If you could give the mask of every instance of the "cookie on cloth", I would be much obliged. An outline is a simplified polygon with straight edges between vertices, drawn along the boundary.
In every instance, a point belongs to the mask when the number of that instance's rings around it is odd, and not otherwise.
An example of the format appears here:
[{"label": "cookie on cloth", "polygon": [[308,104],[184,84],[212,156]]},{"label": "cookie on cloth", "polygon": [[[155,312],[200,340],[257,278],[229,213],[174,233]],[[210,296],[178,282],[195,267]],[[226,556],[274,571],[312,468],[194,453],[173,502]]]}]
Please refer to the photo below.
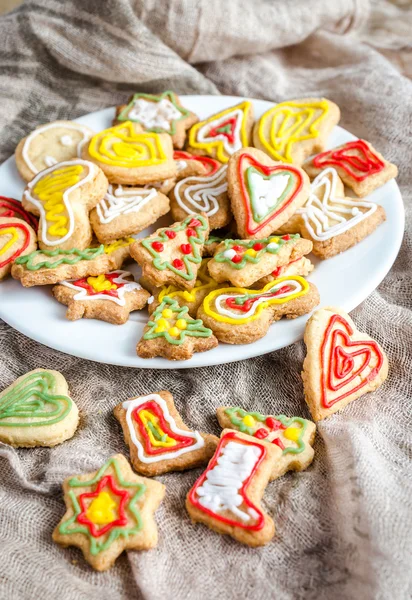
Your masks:
[{"label": "cookie on cloth", "polygon": [[388,161],[366,140],[357,139],[316,155],[308,159],[302,166],[311,178],[315,177],[328,167],[334,168],[345,185],[352,189],[357,196],[363,197],[368,195],[391,179],[397,176],[398,170],[396,166]]},{"label": "cookie on cloth", "polygon": [[340,109],[336,104],[324,98],[305,98],[281,102],[265,112],[255,124],[253,132],[253,143],[255,147],[265,152],[274,160],[301,165],[304,160],[313,153],[322,151],[325,147],[328,138],[333,129],[340,119]]},{"label": "cookie on cloth", "polygon": [[228,428],[237,430],[272,444],[276,444],[283,452],[275,466],[271,476],[271,480],[278,478],[290,470],[299,471],[305,470],[312,463],[314,456],[313,444],[316,430],[316,426],[312,421],[298,417],[288,417],[284,415],[264,415],[258,412],[248,412],[239,407],[228,407],[224,406],[217,408],[217,417],[221,428]]},{"label": "cookie on cloth", "polygon": [[156,476],[172,471],[181,471],[197,467],[208,462],[215,450],[219,439],[213,435],[190,430],[183,421],[174,404],[172,393],[165,391],[161,391],[144,396],[135,397],[117,405],[114,409],[114,414],[122,427],[126,443],[130,449],[131,463],[136,471],[146,476]]},{"label": "cookie on cloth", "polygon": [[221,287],[210,275],[207,268],[207,265],[210,259],[204,258],[198,271],[195,286],[190,290],[183,290],[172,285],[164,285],[160,287],[153,286],[143,277],[139,280],[144,288],[150,291],[153,297],[148,307],[150,315],[162,301],[165,296],[176,300],[179,306],[187,306],[189,315],[194,318],[200,305],[205,297],[213,290]]},{"label": "cookie on cloth", "polygon": [[38,228],[38,219],[33,215],[26,211],[23,207],[21,201],[10,198],[4,196],[0,196],[0,217],[13,217],[24,220],[28,224],[37,232]]},{"label": "cookie on cloth", "polygon": [[107,243],[139,232],[155,222],[169,211],[169,199],[152,187],[148,189],[110,184],[106,193],[90,214],[90,221],[94,232],[100,243]]},{"label": "cookie on cloth", "polygon": [[110,182],[125,185],[142,185],[175,177],[177,169],[173,156],[173,147],[171,137],[167,134],[161,134],[145,132],[139,124],[128,121],[102,131],[91,138],[90,142],[83,147],[82,157],[93,162],[101,168]]},{"label": "cookie on cloth", "polygon": [[196,316],[202,320],[206,327],[210,328],[219,341],[234,344],[246,344],[251,343],[265,336],[268,332],[270,325],[283,317],[290,319],[309,313],[319,304],[319,294],[315,285],[298,276],[280,278],[269,283],[260,290],[254,290],[243,288],[220,288],[208,294],[199,308]]},{"label": "cookie on cloth", "polygon": [[176,163],[177,171],[177,179],[180,180],[187,177],[198,176],[210,176],[216,173],[221,168],[222,163],[208,156],[196,155],[191,154],[188,152],[179,150],[175,150],[173,156]]},{"label": "cookie on cloth", "polygon": [[66,512],[54,531],[52,536],[54,541],[64,547],[75,546],[82,550],[85,559],[96,571],[104,571],[110,568],[124,550],[147,550],[157,546],[158,536],[154,515],[165,495],[165,486],[159,482],[135,475],[124,455],[118,454],[108,459],[100,469],[94,472],[70,477],[64,481],[63,488]]},{"label": "cookie on cloth", "polygon": [[265,489],[282,455],[281,449],[276,444],[270,444],[237,431],[226,429],[222,432],[219,445],[207,468],[195,483],[186,497],[186,507],[192,522],[201,522],[220,534],[228,534],[236,540],[253,547],[265,545],[274,537],[275,526],[271,517],[264,512],[261,501]]},{"label": "cookie on cloth", "polygon": [[343,183],[334,168],[328,167],[319,174],[311,184],[311,191],[308,199],[302,208],[298,209],[288,222],[281,227],[279,231],[300,231],[301,235],[313,242],[313,253],[321,259],[326,259],[336,255],[355,245],[374,231],[387,218],[383,207],[372,202],[359,200],[345,196]]},{"label": "cookie on cloth", "polygon": [[243,239],[254,239],[268,237],[282,225],[304,204],[308,197],[310,189],[309,178],[303,170],[296,166],[275,162],[263,152],[254,148],[245,148],[235,153],[230,159],[227,172],[229,196],[239,235]]},{"label": "cookie on cloth", "polygon": [[253,113],[253,105],[250,101],[245,101],[219,112],[196,124],[189,130],[187,145],[187,150],[191,153],[199,155],[206,155],[218,160],[222,163],[227,163],[231,155],[242,148],[250,145],[254,118]]},{"label": "cookie on cloth", "polygon": [[187,177],[179,181],[173,189],[170,195],[170,205],[172,217],[175,221],[183,220],[188,214],[203,213],[208,217],[210,229],[217,229],[227,226],[233,219],[227,189],[227,166],[223,165],[217,172],[209,176]]},{"label": "cookie on cloth", "polygon": [[125,323],[129,318],[130,312],[141,309],[145,306],[150,295],[139,283],[135,282],[132,274],[128,271],[116,270],[96,276],[89,276],[74,280],[64,281],[53,287],[52,294],[60,302],[68,306],[66,318],[70,320],[76,320],[82,318],[89,318],[96,319],[119,325]]},{"label": "cookie on cloth", "polygon": [[155,133],[167,133],[172,137],[173,145],[177,148],[182,148],[185,142],[187,130],[198,121],[198,116],[184,107],[178,95],[171,91],[166,91],[161,94],[155,95],[143,93],[135,93],[130,97],[127,105],[118,106],[116,110],[116,118],[114,124],[129,121],[139,123],[145,131]]},{"label": "cookie on cloth", "polygon": [[349,403],[355,400],[368,392],[376,390],[385,380],[388,374],[388,360],[380,345],[366,334],[358,331],[349,315],[337,307],[324,307],[315,312],[307,323],[304,336],[307,352],[304,362],[302,376],[306,401],[314,420],[319,421],[342,409]]},{"label": "cookie on cloth", "polygon": [[38,240],[40,249],[52,249],[57,247],[61,249],[69,249],[75,247],[81,249],[87,248],[92,240],[92,232],[89,219],[89,213],[104,195],[108,185],[107,179],[101,169],[89,161],[77,159],[56,164],[38,173],[27,185],[23,195],[22,204],[24,209],[40,217],[38,233]]},{"label": "cookie on cloth", "polygon": [[0,216],[0,281],[9,275],[11,271],[13,263],[18,257],[26,255],[36,250],[37,246],[37,235],[35,231],[27,222],[22,219],[13,217],[6,217]]},{"label": "cookie on cloth", "polygon": [[229,281],[233,286],[242,287],[249,287],[263,277],[268,275],[278,268],[310,252],[313,244],[308,240],[301,238],[299,234],[290,234],[282,236],[275,236],[258,240],[226,240],[217,247],[213,257],[208,264],[208,269],[213,279],[219,283]]},{"label": "cookie on cloth", "polygon": [[165,296],[162,301],[152,314],[146,326],[142,337],[136,348],[138,356],[142,358],[152,358],[160,356],[169,360],[189,360],[195,352],[201,352],[209,350],[217,346],[218,342],[211,330],[205,327],[200,319],[194,319],[189,315],[187,306],[179,306],[176,300]]},{"label": "cookie on cloth", "polygon": [[207,217],[195,213],[182,221],[159,229],[149,237],[137,240],[131,247],[131,256],[142,268],[143,277],[152,285],[158,287],[167,284],[190,290],[195,286],[198,271],[201,263],[203,247],[209,233],[209,226]]},{"label": "cookie on cloth", "polygon": [[16,148],[15,155],[16,165],[19,172],[23,179],[28,182],[38,173],[49,167],[53,167],[55,164],[81,157],[81,152],[83,145],[95,134],[92,130],[85,126],[71,121],[56,121],[38,127],[29,135],[21,140]]},{"label": "cookie on cloth", "polygon": [[10,385],[0,393],[0,441],[15,447],[34,447],[39,446],[52,447],[71,438],[77,429],[79,418],[77,406],[70,397],[67,382],[61,373],[53,370],[35,369],[18,378]]},{"label": "cookie on cloth", "polygon": [[69,279],[77,279],[88,276],[96,276],[120,268],[125,260],[130,256],[130,245],[134,242],[134,238],[124,238],[112,243],[82,250],[77,249],[63,250],[58,249],[52,250],[40,250],[32,252],[25,256],[21,256],[15,260],[11,272],[13,278],[19,280],[24,287],[53,284]]}]

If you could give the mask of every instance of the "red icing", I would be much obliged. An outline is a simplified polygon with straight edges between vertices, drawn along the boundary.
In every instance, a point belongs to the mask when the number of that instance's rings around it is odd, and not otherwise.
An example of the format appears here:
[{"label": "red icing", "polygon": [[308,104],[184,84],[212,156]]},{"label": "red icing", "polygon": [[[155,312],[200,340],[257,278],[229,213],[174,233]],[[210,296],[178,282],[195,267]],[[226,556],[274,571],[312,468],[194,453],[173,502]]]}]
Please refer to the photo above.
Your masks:
[{"label": "red icing", "polygon": [[286,265],[285,265],[278,267],[273,271],[272,271],[271,275],[275,277],[275,278],[280,276],[281,273],[285,271],[287,267],[296,262],[300,260],[301,260],[302,257],[298,257],[298,258],[292,261],[291,261]]},{"label": "red icing", "polygon": [[236,255],[232,257],[231,261],[236,264],[241,262],[242,260],[242,256],[238,255]]},{"label": "red icing", "polygon": [[[253,235],[257,233],[287,208],[292,202],[301,190],[303,183],[302,175],[298,169],[289,165],[277,165],[269,167],[261,164],[252,155],[245,153],[241,154],[238,160],[238,176],[241,188],[243,202],[246,213],[246,230],[248,234]],[[245,171],[249,166],[253,166],[265,176],[267,176],[277,171],[284,171],[293,173],[296,178],[295,188],[286,201],[274,212],[269,214],[261,223],[257,224],[253,219],[253,214],[251,208],[250,198],[245,178]],[[244,164],[246,161],[248,164]]]},{"label": "red icing", "polygon": [[195,218],[194,218],[190,221],[189,226],[190,227],[198,227],[202,225],[201,221]]},{"label": "red icing", "polygon": [[191,254],[192,250],[192,246],[189,244],[181,244],[180,248],[182,252],[182,253],[186,255]]},{"label": "red icing", "polygon": [[273,431],[280,429],[284,429],[285,428],[282,424],[281,422],[270,416],[266,418],[266,425]]},{"label": "red icing", "polygon": [[21,202],[11,198],[0,196],[0,217],[14,217],[23,219],[37,231],[38,227],[38,219],[26,211],[22,206]]},{"label": "red icing", "polygon": [[186,233],[187,237],[196,237],[197,235],[195,230],[190,227],[186,230]]},{"label": "red icing", "polygon": [[283,450],[285,449],[285,446],[280,438],[279,437],[272,440],[272,443],[278,446]]},{"label": "red icing", "polygon": [[72,285],[82,288],[86,290],[88,296],[101,295],[105,295],[114,297],[118,299],[118,290],[123,287],[127,283],[115,283],[114,280],[119,277],[119,273],[113,273],[109,274],[105,274],[105,278],[111,282],[111,284],[116,286],[116,288],[107,290],[99,291],[96,290],[87,282],[88,276],[72,282]]},{"label": "red icing", "polygon": [[283,294],[293,291],[290,285],[285,285],[280,288],[274,292],[268,292],[246,299],[243,305],[236,304],[236,297],[228,297],[225,302],[228,307],[232,309],[236,309],[246,313],[250,310],[255,302],[259,299],[263,297],[268,300],[277,296]]},{"label": "red icing", "polygon": [[[350,337],[353,333],[353,329],[343,316],[336,314],[331,317],[324,336],[320,352],[321,356],[321,403],[325,408],[329,408],[346,397],[362,388],[377,376],[383,364],[383,355],[376,341],[351,341]],[[340,395],[329,399],[329,392],[337,392],[352,382],[358,375],[361,375],[361,382]],[[368,367],[373,357],[378,361],[366,376],[363,373]],[[354,359],[357,355],[363,358],[358,368],[354,369]],[[330,342],[329,356],[327,355]],[[354,347],[353,351],[349,350]]]},{"label": "red icing", "polygon": [[378,173],[385,168],[385,164],[369,147],[363,140],[358,140],[344,144],[342,147],[335,150],[326,151],[317,155],[313,159],[313,163],[315,167],[323,169],[328,166],[333,166],[341,168],[351,177],[359,182],[374,174]]},{"label": "red icing", "polygon": [[263,439],[267,437],[269,433],[266,429],[262,428],[260,428],[255,431],[254,436],[255,437],[259,439]]},{"label": "red icing", "polygon": [[[79,495],[78,500],[81,508],[81,512],[77,517],[78,522],[87,526],[90,532],[93,537],[100,537],[109,531],[114,527],[122,527],[126,525],[128,521],[125,512],[125,506],[129,497],[129,493],[125,490],[120,490],[116,488],[114,478],[111,474],[102,478],[99,482],[95,491]],[[118,505],[118,518],[107,524],[100,527],[91,521],[86,514],[89,507],[92,500],[97,497],[104,488],[109,488],[112,495],[116,496],[121,499]]]},{"label": "red icing", "polygon": [[[222,437],[212,459],[204,472],[195,483],[188,495],[188,499],[190,503],[202,512],[207,514],[213,518],[229,525],[252,531],[258,531],[263,528],[265,522],[265,518],[262,512],[251,502],[247,496],[247,489],[255,474],[260,465],[266,456],[267,452],[263,445],[253,441],[253,437],[250,441],[240,437],[234,432],[229,432]],[[216,465],[219,457],[223,448],[228,442],[233,440],[242,444],[255,446],[260,450],[260,455],[254,466],[250,475],[244,482],[238,493],[242,496],[243,502],[246,506],[253,509],[258,515],[256,523],[252,525],[239,521],[227,518],[206,508],[199,503],[196,494],[196,490],[204,483],[207,473],[213,469]]]},{"label": "red icing", "polygon": [[180,270],[184,269],[184,263],[181,259],[177,258],[173,260],[172,264],[176,269]]},{"label": "red icing", "polygon": [[[229,143],[233,145],[235,142],[235,137],[237,118],[236,116],[232,116],[227,119],[218,125],[209,129],[208,133],[208,137],[215,137],[223,135],[228,139]],[[224,131],[222,130],[228,127],[228,131]]]},{"label": "red icing", "polygon": [[258,251],[262,250],[265,246],[265,245],[261,243],[257,243],[253,245],[253,249],[257,251]]},{"label": "red icing", "polygon": [[291,238],[289,234],[287,234],[283,236],[282,236],[281,240],[282,239],[285,241],[290,241]]},{"label": "red icing", "polygon": [[161,242],[157,241],[155,241],[151,244],[153,249],[157,252],[162,252],[164,248],[164,246]]},{"label": "red icing", "polygon": [[235,245],[231,248],[237,252],[242,252],[246,249],[242,246],[238,245]]},{"label": "red icing", "polygon": [[[136,422],[144,442],[144,449],[146,454],[152,456],[176,451],[184,447],[190,446],[196,444],[196,439],[178,434],[173,432],[164,417],[164,415],[159,405],[154,400],[149,400],[135,409],[131,415]],[[164,434],[173,439],[176,440],[177,444],[171,447],[156,447],[152,446],[150,439],[145,426],[140,417],[140,412],[145,410],[153,414],[158,420],[160,428]]]},{"label": "red icing", "polygon": [[165,230],[165,235],[170,239],[174,239],[176,236],[176,232],[172,230]]},{"label": "red icing", "polygon": [[174,160],[184,160],[188,161],[193,160],[201,163],[206,169],[206,176],[210,176],[217,172],[221,165],[218,161],[212,158],[204,156],[195,156],[183,151],[174,151]]},{"label": "red icing", "polygon": [[[0,224],[0,230],[3,229],[14,228],[19,229],[23,232],[25,236],[21,243],[19,239],[15,245],[22,244],[10,257],[0,262],[0,268],[1,268],[11,263],[22,254],[22,252],[26,250],[29,244],[30,238],[30,233],[28,228],[26,224],[15,222],[11,222],[9,223],[4,223]],[[4,245],[1,246],[4,247]]]}]

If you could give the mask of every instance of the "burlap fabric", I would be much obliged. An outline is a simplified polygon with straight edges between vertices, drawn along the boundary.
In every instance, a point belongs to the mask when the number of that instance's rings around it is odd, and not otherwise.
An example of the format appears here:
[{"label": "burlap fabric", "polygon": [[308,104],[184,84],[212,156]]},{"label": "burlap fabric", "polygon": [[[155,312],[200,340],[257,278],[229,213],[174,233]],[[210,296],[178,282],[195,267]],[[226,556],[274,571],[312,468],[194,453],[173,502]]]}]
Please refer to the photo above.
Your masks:
[{"label": "burlap fabric", "polygon": [[0,331],[0,387],[4,387],[26,371],[38,367],[59,369],[65,376],[83,416],[75,438],[54,449],[16,450],[0,444],[0,597],[6,599],[56,599],[185,598],[324,599],[405,599],[411,596],[411,389],[412,292],[411,273],[411,126],[412,84],[375,50],[357,41],[356,33],[365,22],[369,8],[365,0],[180,0],[76,0],[29,0],[18,10],[0,19],[1,157],[11,155],[19,139],[40,123],[61,118],[68,119],[124,101],[133,90],[159,92],[170,87],[180,93],[235,94],[278,101],[294,97],[325,95],[342,107],[342,126],[374,143],[385,156],[400,167],[399,181],[406,207],[408,228],[397,262],[380,286],[352,315],[357,323],[382,344],[390,360],[390,376],[382,388],[319,425],[313,466],[302,474],[289,474],[268,486],[264,500],[277,525],[276,539],[263,549],[251,550],[190,522],[184,507],[184,497],[200,470],[161,477],[168,493],[158,513],[159,545],[154,551],[123,555],[109,573],[95,574],[75,549],[63,550],[51,542],[51,533],[64,511],[60,482],[68,475],[95,469],[113,452],[126,451],[118,424],[112,416],[112,406],[131,395],[170,389],[187,423],[204,431],[219,432],[213,411],[221,404],[238,404],[265,412],[309,416],[304,402],[300,374],[304,353],[303,342],[250,361],[194,370],[153,372],[95,364],[56,352],[27,339],[2,323]]}]

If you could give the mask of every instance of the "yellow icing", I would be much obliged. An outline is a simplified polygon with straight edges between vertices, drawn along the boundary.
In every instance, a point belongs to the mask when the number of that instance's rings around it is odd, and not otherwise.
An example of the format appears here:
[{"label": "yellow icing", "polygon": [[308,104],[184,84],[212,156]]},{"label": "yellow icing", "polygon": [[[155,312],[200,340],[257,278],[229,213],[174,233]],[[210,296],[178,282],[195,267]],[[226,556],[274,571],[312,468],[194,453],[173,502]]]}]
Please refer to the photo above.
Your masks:
[{"label": "yellow icing", "polygon": [[[268,111],[261,117],[258,127],[258,138],[268,154],[276,160],[290,163],[293,162],[293,145],[299,142],[310,139],[317,138],[319,135],[318,125],[325,119],[329,112],[329,104],[327,100],[309,102],[297,102],[293,101],[280,103]],[[320,109],[320,116],[315,116]]]},{"label": "yellow icing", "polygon": [[187,321],[184,319],[178,319],[176,322],[176,327],[181,330],[185,330],[187,327]]},{"label": "yellow icing", "polygon": [[4,246],[0,248],[0,255],[2,255],[6,253],[13,245],[18,239],[18,233],[16,228],[14,227],[10,227],[8,228],[0,229],[0,236],[3,235],[11,235],[11,238],[6,242]]},{"label": "yellow icing", "polygon": [[106,254],[110,254],[119,248],[128,246],[136,241],[134,238],[129,237],[127,238],[122,238],[113,242],[109,244],[105,244],[104,247],[104,251]]},{"label": "yellow icing", "polygon": [[87,283],[92,287],[94,291],[99,292],[111,290],[117,290],[117,285],[108,280],[104,274],[102,274],[96,277],[87,277]]},{"label": "yellow icing", "polygon": [[[139,414],[141,420],[145,428],[150,440],[151,445],[155,447],[164,447],[166,448],[175,446],[178,442],[163,432],[159,424],[157,417],[147,410],[141,410]],[[155,429],[159,437],[165,439],[161,440],[156,438],[153,433],[152,428]],[[150,423],[152,427],[149,426],[149,422]]]},{"label": "yellow icing", "polygon": [[296,442],[298,441],[301,431],[301,427],[288,427],[287,429],[283,431],[283,434],[286,439]]},{"label": "yellow icing", "polygon": [[250,415],[246,415],[243,419],[243,423],[248,427],[253,427],[255,423],[255,422],[254,418]]},{"label": "yellow icing", "polygon": [[89,144],[88,152],[91,157],[100,162],[112,166],[129,168],[153,166],[161,164],[167,161],[167,157],[164,151],[159,135],[155,133],[137,133],[134,126],[130,121],[128,121],[119,125],[112,127],[101,132],[92,137]]},{"label": "yellow icing", "polygon": [[91,503],[87,510],[86,515],[91,522],[97,525],[105,525],[115,521],[118,515],[114,512],[117,508],[117,504],[108,492],[102,491]]}]

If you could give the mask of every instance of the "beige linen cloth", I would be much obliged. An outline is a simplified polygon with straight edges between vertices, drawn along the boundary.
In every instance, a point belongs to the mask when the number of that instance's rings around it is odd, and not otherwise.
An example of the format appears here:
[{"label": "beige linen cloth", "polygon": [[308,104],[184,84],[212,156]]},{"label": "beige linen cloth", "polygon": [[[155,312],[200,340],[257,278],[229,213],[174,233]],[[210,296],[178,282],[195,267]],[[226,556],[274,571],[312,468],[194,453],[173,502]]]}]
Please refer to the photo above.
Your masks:
[{"label": "beige linen cloth", "polygon": [[238,405],[268,413],[309,416],[304,400],[300,373],[305,352],[303,341],[277,352],[243,362],[192,370],[148,371],[93,363],[53,351],[0,324],[0,389],[25,372],[38,367],[58,369],[64,374],[82,414],[81,426],[73,439],[53,449],[15,450],[0,443],[0,599],[89,600],[145,598],[204,599],[404,600],[411,597],[411,440],[411,344],[412,340],[411,197],[412,176],[411,125],[412,85],[376,50],[359,42],[358,32],[366,23],[369,7],[365,0],[28,0],[22,7],[0,19],[0,88],[1,158],[11,155],[18,141],[38,124],[57,119],[69,119],[125,101],[133,91],[159,92],[169,88],[183,94],[232,94],[276,101],[305,96],[326,96],[341,106],[343,127],[373,143],[385,156],[399,166],[399,179],[407,214],[407,230],[397,261],[378,289],[352,314],[359,327],[375,337],[389,354],[390,376],[382,388],[318,425],[314,463],[306,472],[289,474],[267,486],[264,503],[277,524],[276,538],[263,549],[249,549],[200,525],[192,525],[184,508],[185,495],[201,470],[160,477],[167,487],[166,497],[157,514],[160,544],[152,552],[124,554],[109,573],[94,573],[76,549],[63,550],[51,541],[51,532],[65,511],[60,484],[66,476],[96,469],[110,454],[127,451],[111,408],[131,396],[168,388],[175,396],[177,406],[189,426],[219,434],[214,410],[221,404]]}]

